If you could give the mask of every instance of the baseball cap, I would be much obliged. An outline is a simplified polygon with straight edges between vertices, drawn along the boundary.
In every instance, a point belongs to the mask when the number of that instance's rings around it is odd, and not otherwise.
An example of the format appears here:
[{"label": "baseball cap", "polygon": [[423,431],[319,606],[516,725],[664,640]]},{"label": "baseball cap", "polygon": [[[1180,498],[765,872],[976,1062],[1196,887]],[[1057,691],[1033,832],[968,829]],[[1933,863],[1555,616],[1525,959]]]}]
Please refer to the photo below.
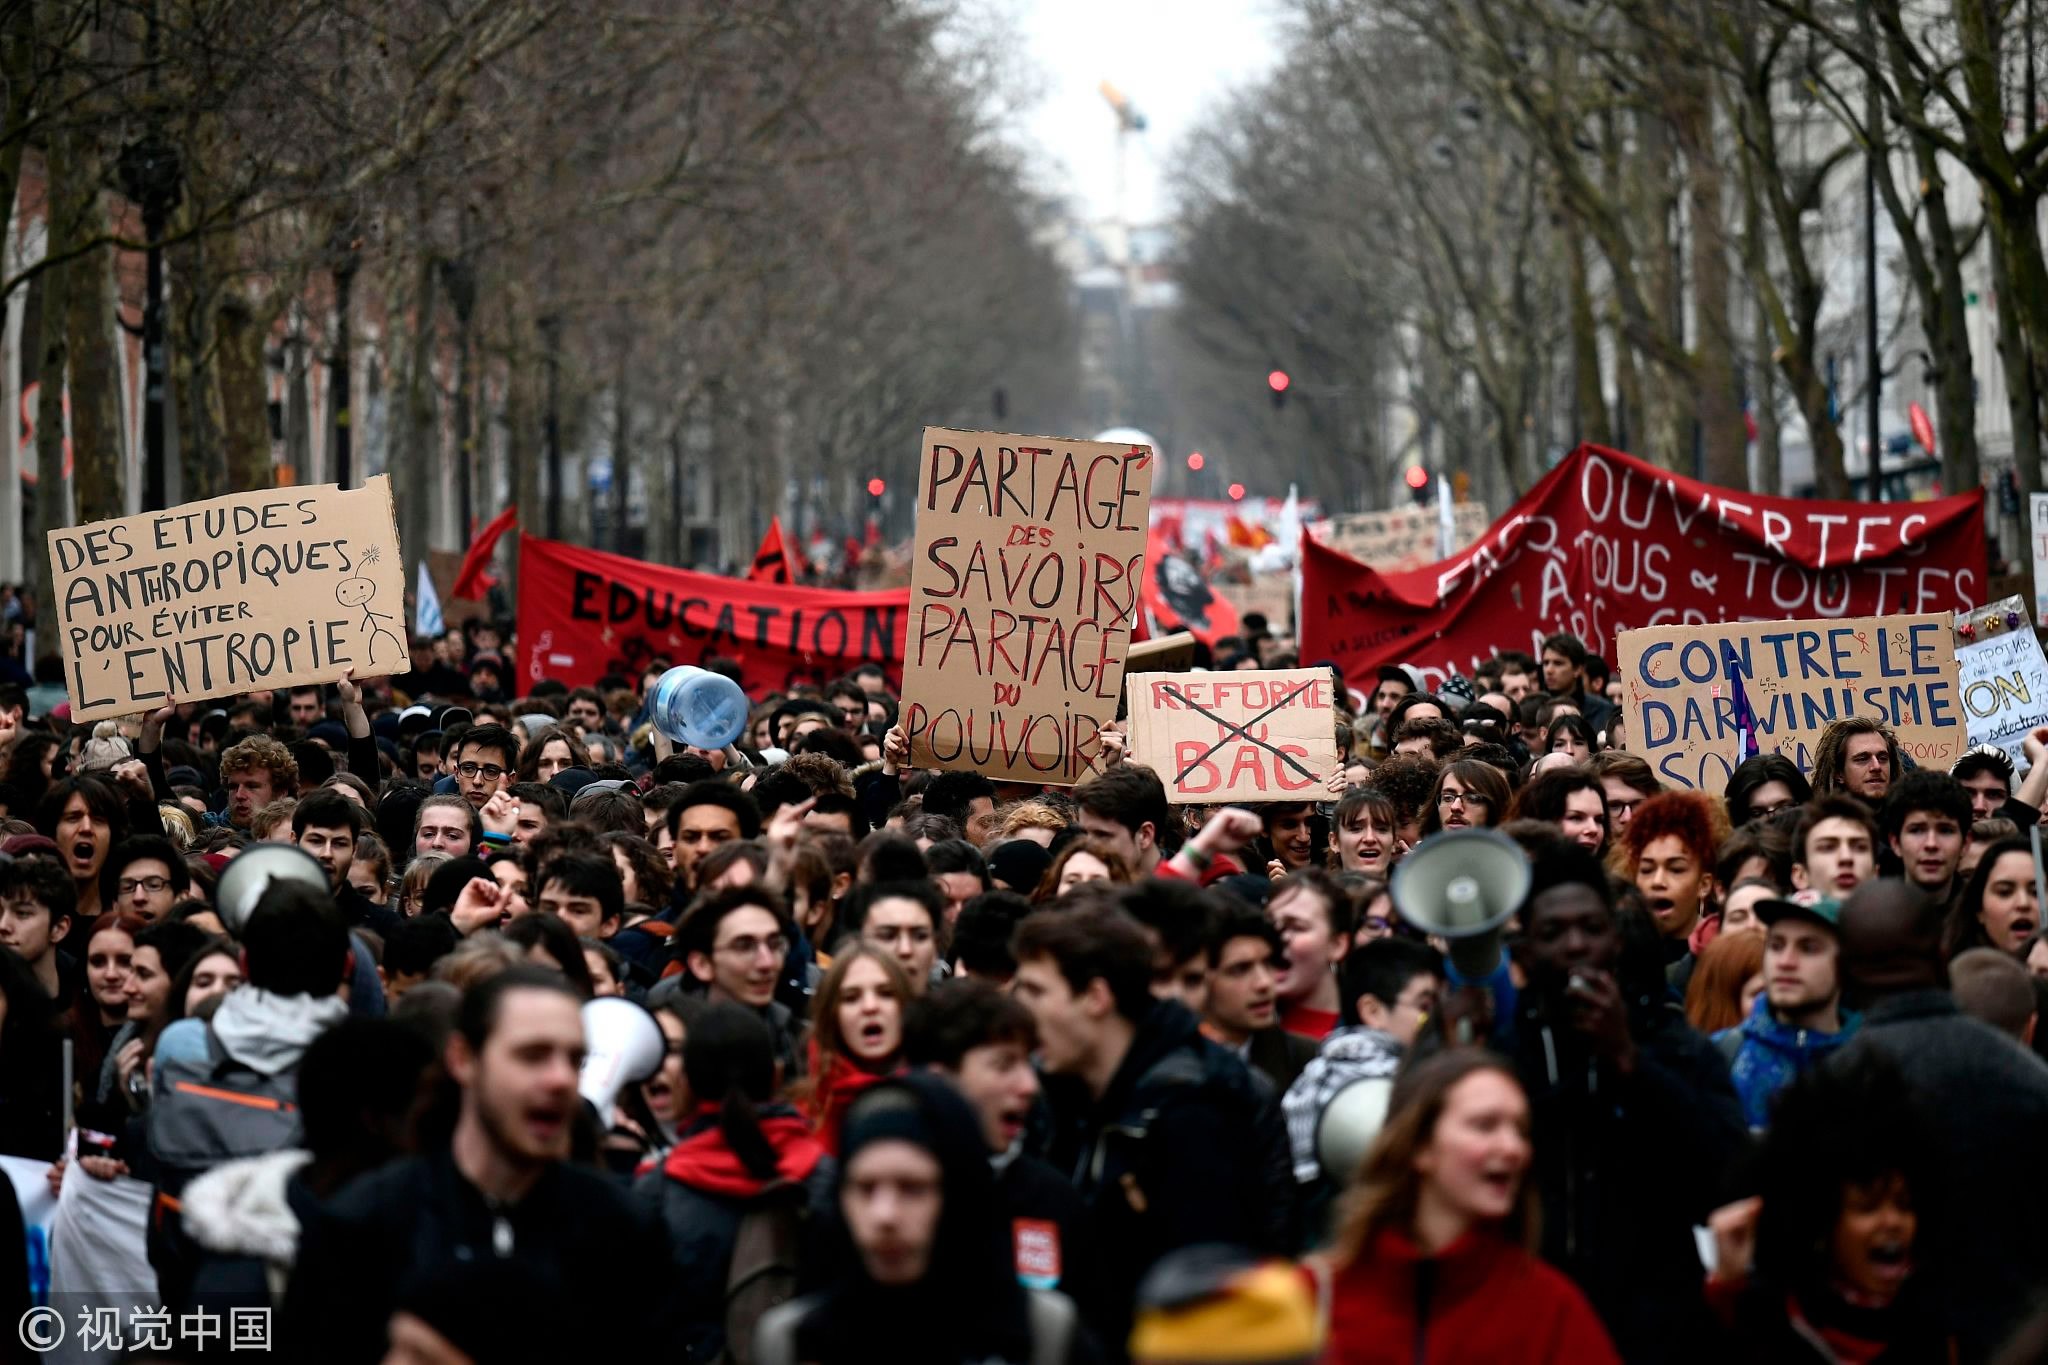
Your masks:
[{"label": "baseball cap", "polygon": [[1843,903],[1819,890],[1810,888],[1795,892],[1785,897],[1766,899],[1757,903],[1755,911],[1759,919],[1767,926],[1788,918],[1804,919],[1839,933]]}]

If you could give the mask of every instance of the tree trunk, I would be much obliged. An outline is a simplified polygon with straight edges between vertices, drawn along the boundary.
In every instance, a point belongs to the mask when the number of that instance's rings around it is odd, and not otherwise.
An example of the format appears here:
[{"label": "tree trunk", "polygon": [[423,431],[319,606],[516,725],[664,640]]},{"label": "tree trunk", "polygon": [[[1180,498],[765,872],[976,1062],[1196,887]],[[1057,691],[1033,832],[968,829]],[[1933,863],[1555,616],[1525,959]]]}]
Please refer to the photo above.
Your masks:
[{"label": "tree trunk", "polygon": [[223,422],[222,434],[228,491],[242,492],[276,485],[276,476],[271,454],[265,350],[269,330],[268,321],[239,287],[222,288],[214,310],[217,341],[215,373]]},{"label": "tree trunk", "polygon": [[417,266],[412,327],[406,358],[399,436],[393,464],[395,502],[408,586],[416,583],[417,567],[429,548],[432,536],[432,488],[437,481],[434,389],[431,370],[436,330],[436,264],[431,255],[423,252]]},{"label": "tree trunk", "polygon": [[1752,405],[1758,430],[1756,467],[1753,486],[1761,495],[1782,496],[1782,423],[1778,413],[1777,370],[1771,359],[1774,348],[1772,329],[1761,308],[1755,310],[1755,322],[1752,340],[1754,359],[1751,369],[1756,378],[1756,386],[1752,396]]},{"label": "tree trunk", "polygon": [[210,255],[203,237],[170,249],[167,263],[169,352],[171,374],[177,401],[181,494],[187,502],[209,498],[226,491],[226,472],[221,443],[222,415],[219,392],[215,379],[215,316]]},{"label": "tree trunk", "polygon": [[1576,440],[1612,446],[1615,439],[1603,390],[1597,322],[1589,283],[1584,240],[1574,216],[1566,213],[1562,227],[1568,270],[1569,312],[1575,411],[1577,419]]},{"label": "tree trunk", "polygon": [[2015,471],[2022,495],[2038,490],[2041,479],[2040,420],[2032,346],[2015,308],[2009,303],[2009,267],[2005,253],[1995,247],[1992,252],[1993,284],[1997,299],[1998,347],[2005,375]]},{"label": "tree trunk", "polygon": [[[60,266],[41,273],[29,287],[40,292],[39,380],[35,440],[38,474],[34,511],[38,546],[48,531],[73,525],[66,460],[67,441],[64,397],[67,377],[66,302],[67,267]],[[39,551],[28,556],[41,578],[49,560]],[[52,250],[62,244],[53,220],[49,243]]]}]

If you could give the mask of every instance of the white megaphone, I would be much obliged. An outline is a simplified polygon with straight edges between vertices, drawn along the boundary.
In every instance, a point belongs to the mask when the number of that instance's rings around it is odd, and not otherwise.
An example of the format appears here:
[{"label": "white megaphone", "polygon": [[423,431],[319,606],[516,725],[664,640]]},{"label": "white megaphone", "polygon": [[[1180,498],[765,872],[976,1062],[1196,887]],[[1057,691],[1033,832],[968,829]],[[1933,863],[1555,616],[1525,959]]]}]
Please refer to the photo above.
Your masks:
[{"label": "white megaphone", "polygon": [[1426,933],[1448,939],[1450,959],[1460,975],[1475,982],[1491,975],[1500,964],[1500,930],[1527,897],[1533,874],[1526,854],[1518,844],[1496,831],[1477,828],[1440,833],[1421,842],[1396,866],[1390,889],[1395,908],[1408,922]]},{"label": "white megaphone", "polygon": [[1340,1188],[1349,1186],[1359,1175],[1365,1157],[1386,1119],[1393,1087],[1392,1077],[1365,1077],[1350,1082],[1331,1099],[1316,1121],[1315,1146],[1318,1162],[1325,1176]]},{"label": "white megaphone", "polygon": [[214,896],[215,910],[229,934],[239,937],[251,914],[269,888],[276,884],[298,883],[328,895],[332,890],[327,871],[312,855],[296,845],[265,842],[249,846],[234,854],[222,871]]},{"label": "white megaphone", "polygon": [[613,996],[591,999],[580,1008],[586,1051],[579,1077],[578,1092],[595,1107],[602,1121],[607,1121],[618,1095],[628,1085],[649,1079],[659,1070],[666,1054],[666,1036],[650,1011],[626,998]]},{"label": "white megaphone", "polygon": [[686,665],[671,668],[655,682],[650,704],[650,718],[657,731],[676,743],[706,750],[721,750],[735,742],[744,731],[751,707],[740,685],[721,674]]}]

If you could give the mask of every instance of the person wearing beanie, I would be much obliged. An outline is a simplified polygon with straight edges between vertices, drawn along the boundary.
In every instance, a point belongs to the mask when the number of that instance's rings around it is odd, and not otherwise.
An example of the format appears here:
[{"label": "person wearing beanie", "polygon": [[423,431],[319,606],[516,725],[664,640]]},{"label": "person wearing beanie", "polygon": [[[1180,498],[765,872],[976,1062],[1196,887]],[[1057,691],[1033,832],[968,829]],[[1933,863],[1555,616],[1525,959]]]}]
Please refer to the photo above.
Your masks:
[{"label": "person wearing beanie", "polygon": [[1035,1362],[1088,1360],[1093,1353],[1071,1301],[1059,1293],[1020,1286],[980,1123],[969,1104],[943,1079],[915,1073],[878,1084],[854,1103],[842,1134],[833,1271],[820,1292],[778,1306],[761,1319],[754,1340],[755,1365],[800,1361],[818,1365],[886,1359],[906,1365],[952,1365],[967,1361]]}]

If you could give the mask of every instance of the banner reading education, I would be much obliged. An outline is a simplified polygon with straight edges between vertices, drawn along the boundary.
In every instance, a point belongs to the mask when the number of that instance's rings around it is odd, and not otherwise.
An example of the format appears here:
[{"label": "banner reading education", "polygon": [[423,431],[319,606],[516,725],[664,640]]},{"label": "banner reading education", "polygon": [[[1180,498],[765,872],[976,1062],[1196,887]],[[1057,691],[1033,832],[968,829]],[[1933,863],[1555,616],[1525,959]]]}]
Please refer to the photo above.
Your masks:
[{"label": "banner reading education", "polygon": [[85,722],[157,709],[169,699],[196,701],[251,690],[333,681],[352,668],[357,678],[385,676],[410,667],[403,572],[387,476],[378,476],[346,492],[333,485],[285,488],[238,494],[47,533],[54,605],[74,722]]},{"label": "banner reading education", "polygon": [[828,683],[864,661],[882,664],[893,676],[903,657],[907,594],[902,590],[860,593],[786,586],[693,572],[522,534],[520,544],[518,638],[521,693],[543,678],[583,687],[610,672],[634,678],[656,658],[701,666],[715,657],[736,659],[742,668],[743,686],[755,696],[801,683]]},{"label": "banner reading education", "polygon": [[1969,745],[1953,638],[1953,618],[1945,613],[1707,626],[1668,626],[1623,632],[1616,665],[1623,680],[1627,748],[1647,761],[1660,779],[1673,786],[1721,792],[1733,767],[1749,752],[1782,753],[1811,775],[1814,748],[1829,723],[1852,716],[1870,717],[1892,727],[1903,753],[1917,766],[1945,771]]},{"label": "banner reading education", "polygon": [[1071,786],[1089,775],[1098,762],[1100,729],[1115,717],[1134,609],[1141,592],[1154,461],[1149,447],[926,428],[921,455],[901,713],[916,767],[978,770],[993,779]]},{"label": "banner reading education", "polygon": [[1189,674],[1148,672],[1127,677],[1130,758],[1159,772],[1170,803],[1300,802],[1324,799],[1329,775],[1337,769],[1333,678],[1326,668]]},{"label": "banner reading education", "polygon": [[1438,565],[1404,574],[1382,574],[1311,538],[1302,543],[1301,659],[1335,661],[1348,679],[1371,678],[1382,664],[1414,663],[1432,688],[1452,672],[1469,677],[1479,662],[1506,648],[1538,654],[1545,635],[1568,631],[1605,658],[1621,631],[1643,627],[1957,611],[1975,605],[1984,591],[1983,489],[1927,502],[1837,503],[1767,496],[1695,482],[1604,447],[1581,446],[1524,496],[1472,546]]}]

